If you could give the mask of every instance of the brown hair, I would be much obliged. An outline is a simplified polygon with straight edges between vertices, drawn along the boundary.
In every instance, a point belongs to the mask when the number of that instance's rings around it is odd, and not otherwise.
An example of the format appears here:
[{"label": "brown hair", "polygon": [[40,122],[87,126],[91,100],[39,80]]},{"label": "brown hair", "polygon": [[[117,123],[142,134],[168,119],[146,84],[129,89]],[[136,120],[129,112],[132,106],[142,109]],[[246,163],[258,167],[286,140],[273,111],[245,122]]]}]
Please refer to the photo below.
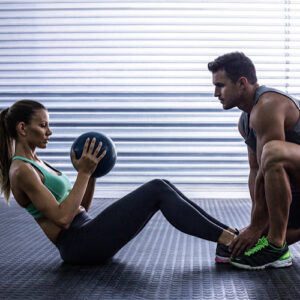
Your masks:
[{"label": "brown hair", "polygon": [[243,76],[246,77],[251,84],[256,84],[257,80],[255,67],[253,63],[244,53],[240,52],[231,52],[218,57],[213,61],[208,64],[208,70],[214,73],[220,70],[224,70],[233,83],[236,83],[239,78]]},{"label": "brown hair", "polygon": [[31,120],[33,114],[38,110],[42,109],[46,109],[41,103],[31,100],[21,100],[16,102],[9,108],[3,109],[0,114],[0,177],[0,184],[1,192],[8,203],[9,200],[11,189],[10,189],[9,172],[12,157],[14,156],[13,142],[17,137],[17,132],[16,127],[19,122],[23,122],[29,124]]}]

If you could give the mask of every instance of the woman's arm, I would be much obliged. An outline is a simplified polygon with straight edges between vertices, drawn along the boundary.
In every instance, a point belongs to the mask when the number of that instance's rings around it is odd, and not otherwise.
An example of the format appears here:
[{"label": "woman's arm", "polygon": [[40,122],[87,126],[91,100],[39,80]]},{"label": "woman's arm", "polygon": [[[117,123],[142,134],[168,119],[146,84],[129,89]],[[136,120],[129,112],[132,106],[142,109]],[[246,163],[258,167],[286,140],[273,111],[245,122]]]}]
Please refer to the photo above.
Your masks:
[{"label": "woman's arm", "polygon": [[[101,144],[100,142],[94,152],[93,152],[95,144],[95,139],[93,139],[88,150],[89,140],[86,140],[81,158],[77,162],[77,166],[78,172],[76,180],[72,189],[67,197],[63,202],[59,203],[56,200],[49,190],[44,186],[39,176],[30,165],[22,164],[14,174],[14,180],[17,184],[19,189],[24,192],[36,208],[47,218],[51,220],[59,226],[63,228],[68,228],[74,217],[82,201],[89,183],[90,176],[94,171],[100,161],[104,156],[106,152],[105,151],[97,158],[98,155],[101,148]],[[73,152],[73,159],[75,156]]]},{"label": "woman's arm", "polygon": [[88,185],[89,175],[81,172],[79,173],[71,191],[65,200],[59,204],[53,195],[44,185],[36,171],[30,165],[24,164],[18,168],[14,175],[13,181],[17,183],[18,189],[24,193],[35,207],[42,213],[42,215],[50,220],[60,227],[65,229],[68,228],[78,209],[87,186]]},{"label": "woman's arm", "polygon": [[83,206],[84,207],[86,211],[88,211],[92,201],[94,193],[96,181],[96,178],[90,177],[86,190],[81,202],[81,206]]}]

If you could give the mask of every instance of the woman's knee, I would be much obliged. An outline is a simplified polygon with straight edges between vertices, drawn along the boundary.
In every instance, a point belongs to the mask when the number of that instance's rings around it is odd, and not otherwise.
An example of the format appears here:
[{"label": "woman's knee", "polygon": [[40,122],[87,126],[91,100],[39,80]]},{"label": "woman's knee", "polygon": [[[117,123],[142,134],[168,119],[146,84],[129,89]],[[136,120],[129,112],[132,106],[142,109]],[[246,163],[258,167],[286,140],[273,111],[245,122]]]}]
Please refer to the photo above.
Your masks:
[{"label": "woman's knee", "polygon": [[165,183],[164,179],[156,178],[154,179],[153,179],[146,183],[146,185],[150,186],[151,187],[156,189],[160,189],[166,186],[166,181]]},{"label": "woman's knee", "polygon": [[268,142],[264,145],[261,157],[261,164],[263,172],[265,172],[275,167],[282,167],[285,160],[285,146],[286,148],[285,142],[277,140],[272,141]]},{"label": "woman's knee", "polygon": [[156,179],[153,179],[144,184],[144,187],[149,195],[151,194],[153,196],[161,195],[163,191],[169,190],[170,189],[168,184],[163,180],[165,179],[154,178]]}]

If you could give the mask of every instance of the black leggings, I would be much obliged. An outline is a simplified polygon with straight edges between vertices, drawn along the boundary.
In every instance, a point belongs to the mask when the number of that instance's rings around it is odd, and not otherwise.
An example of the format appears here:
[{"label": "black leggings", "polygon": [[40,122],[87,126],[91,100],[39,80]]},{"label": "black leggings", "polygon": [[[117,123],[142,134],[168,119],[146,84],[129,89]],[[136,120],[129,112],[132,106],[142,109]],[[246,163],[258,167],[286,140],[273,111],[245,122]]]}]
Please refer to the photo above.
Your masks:
[{"label": "black leggings", "polygon": [[93,219],[84,211],[76,215],[69,228],[60,232],[56,244],[64,261],[68,263],[86,263],[90,264],[103,263],[110,258],[139,233],[155,213],[160,210],[167,220],[176,228],[184,233],[208,240],[216,242],[223,231],[229,227],[216,220],[182,194],[176,187],[166,180],[156,179],[146,183],[132,192],[125,196],[108,207]]}]

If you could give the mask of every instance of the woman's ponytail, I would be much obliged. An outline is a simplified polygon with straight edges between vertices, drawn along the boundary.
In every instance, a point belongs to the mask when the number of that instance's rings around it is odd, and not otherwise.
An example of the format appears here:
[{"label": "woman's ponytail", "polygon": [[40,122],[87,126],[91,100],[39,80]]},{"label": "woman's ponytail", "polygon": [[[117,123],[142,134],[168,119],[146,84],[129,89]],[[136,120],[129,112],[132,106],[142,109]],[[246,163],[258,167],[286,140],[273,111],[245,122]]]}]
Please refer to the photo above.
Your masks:
[{"label": "woman's ponytail", "polygon": [[10,197],[10,193],[11,189],[10,190],[9,172],[11,161],[11,160],[13,153],[13,146],[11,137],[9,136],[9,132],[7,128],[7,123],[6,121],[9,108],[2,110],[0,114],[0,154],[0,185],[1,191],[4,195],[5,200],[8,202]]},{"label": "woman's ponytail", "polygon": [[34,113],[41,109],[46,109],[42,104],[36,101],[30,100],[21,100],[16,102],[9,108],[2,110],[0,114],[0,183],[1,193],[3,193],[5,198],[8,203],[11,191],[9,177],[9,172],[11,161],[15,151],[15,142],[17,141],[18,135],[16,127],[19,122],[24,122],[25,124],[29,124]]}]

